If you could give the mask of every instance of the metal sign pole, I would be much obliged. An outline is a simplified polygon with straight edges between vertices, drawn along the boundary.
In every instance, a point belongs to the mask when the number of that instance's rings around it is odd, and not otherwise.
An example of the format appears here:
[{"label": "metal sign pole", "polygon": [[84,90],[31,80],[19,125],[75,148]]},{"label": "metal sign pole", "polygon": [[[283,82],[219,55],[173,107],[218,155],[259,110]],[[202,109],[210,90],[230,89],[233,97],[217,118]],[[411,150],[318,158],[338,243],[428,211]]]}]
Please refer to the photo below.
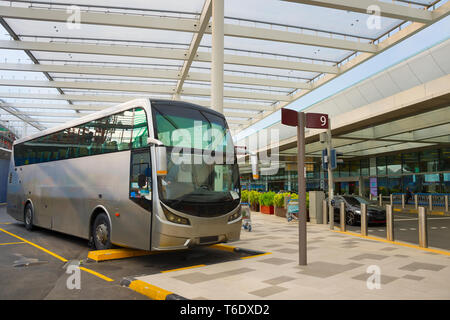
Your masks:
[{"label": "metal sign pole", "polygon": [[331,126],[330,119],[328,120],[327,139],[327,145],[328,167],[328,201],[329,211],[328,209],[330,220],[330,229],[334,231],[334,209],[331,203],[333,199],[334,195],[334,187],[333,172],[331,166],[331,155],[332,143]]},{"label": "metal sign pole", "polygon": [[306,219],[307,221],[306,212],[306,188],[305,165],[305,113],[301,112],[298,112],[297,140],[298,154],[298,182],[299,220],[299,265],[307,265],[307,240]]}]

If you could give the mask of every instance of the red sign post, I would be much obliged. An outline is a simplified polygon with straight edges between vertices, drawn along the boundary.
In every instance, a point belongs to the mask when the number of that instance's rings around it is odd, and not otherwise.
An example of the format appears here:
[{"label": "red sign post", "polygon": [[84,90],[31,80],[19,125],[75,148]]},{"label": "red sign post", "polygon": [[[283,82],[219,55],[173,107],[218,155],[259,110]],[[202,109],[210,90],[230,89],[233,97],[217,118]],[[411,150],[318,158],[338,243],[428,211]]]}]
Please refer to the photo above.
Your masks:
[{"label": "red sign post", "polygon": [[[299,218],[299,265],[307,265],[307,248],[306,207],[306,185],[305,162],[305,127],[310,128],[327,129],[329,125],[328,115],[326,114],[298,112],[294,110],[282,108],[281,111],[281,123],[285,125],[297,127],[298,171]],[[301,210],[303,210],[303,214],[299,214]]]}]

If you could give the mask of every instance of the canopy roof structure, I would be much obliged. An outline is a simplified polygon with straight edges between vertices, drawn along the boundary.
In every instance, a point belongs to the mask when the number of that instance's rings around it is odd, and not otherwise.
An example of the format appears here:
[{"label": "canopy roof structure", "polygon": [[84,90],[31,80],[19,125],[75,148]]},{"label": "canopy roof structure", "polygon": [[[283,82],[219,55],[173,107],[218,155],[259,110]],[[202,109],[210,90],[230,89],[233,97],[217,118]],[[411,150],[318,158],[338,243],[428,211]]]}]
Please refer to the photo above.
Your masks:
[{"label": "canopy roof structure", "polygon": [[[0,1],[0,73],[0,120],[9,121],[10,126],[22,128],[25,135],[121,102],[144,96],[166,99],[178,99],[211,107],[212,23],[212,0],[158,0],[154,1],[132,0],[124,1],[108,0]],[[353,0],[226,0],[224,11],[224,93],[223,111],[234,134],[238,133],[291,103],[434,23],[449,15],[450,3],[444,0],[385,1]]]}]

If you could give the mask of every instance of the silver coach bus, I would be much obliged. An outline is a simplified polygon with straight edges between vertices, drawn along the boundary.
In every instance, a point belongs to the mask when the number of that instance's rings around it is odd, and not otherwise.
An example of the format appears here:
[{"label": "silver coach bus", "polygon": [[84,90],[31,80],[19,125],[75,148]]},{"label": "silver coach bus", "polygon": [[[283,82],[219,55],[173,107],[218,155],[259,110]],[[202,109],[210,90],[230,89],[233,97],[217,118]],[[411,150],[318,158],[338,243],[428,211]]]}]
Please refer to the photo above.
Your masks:
[{"label": "silver coach bus", "polygon": [[[224,116],[210,109],[184,102],[143,99],[138,99],[100,111],[14,142],[11,160],[7,196],[7,211],[15,220],[23,221],[28,231],[37,226],[87,239],[98,249],[108,249],[113,245],[149,250],[172,250],[238,240],[241,228],[239,171],[235,153],[232,153],[233,160],[207,164],[201,154],[207,151],[218,157],[231,155],[226,150],[233,150],[233,143]],[[192,161],[174,161],[173,152],[180,147],[187,147],[178,152]],[[203,139],[183,139],[187,134],[198,133]],[[205,132],[210,129],[216,130],[215,139]],[[221,137],[217,140],[217,131]]]}]

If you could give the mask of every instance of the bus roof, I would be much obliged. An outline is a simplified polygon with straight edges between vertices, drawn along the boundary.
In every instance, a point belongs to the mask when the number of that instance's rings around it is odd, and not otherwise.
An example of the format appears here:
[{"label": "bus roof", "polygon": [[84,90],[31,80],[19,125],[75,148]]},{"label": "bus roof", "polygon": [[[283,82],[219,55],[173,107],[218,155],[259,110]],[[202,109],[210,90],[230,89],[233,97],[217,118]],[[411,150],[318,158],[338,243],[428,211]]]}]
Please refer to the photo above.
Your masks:
[{"label": "bus roof", "polygon": [[73,120],[71,120],[62,124],[39,132],[32,135],[15,140],[13,144],[14,145],[37,138],[43,136],[50,134],[91,121],[100,118],[134,107],[153,104],[165,103],[169,102],[173,104],[181,104],[190,108],[206,112],[212,113],[216,115],[225,119],[224,115],[218,112],[206,107],[187,102],[170,100],[157,99],[143,98],[139,98],[141,99],[136,99],[107,108]]}]

